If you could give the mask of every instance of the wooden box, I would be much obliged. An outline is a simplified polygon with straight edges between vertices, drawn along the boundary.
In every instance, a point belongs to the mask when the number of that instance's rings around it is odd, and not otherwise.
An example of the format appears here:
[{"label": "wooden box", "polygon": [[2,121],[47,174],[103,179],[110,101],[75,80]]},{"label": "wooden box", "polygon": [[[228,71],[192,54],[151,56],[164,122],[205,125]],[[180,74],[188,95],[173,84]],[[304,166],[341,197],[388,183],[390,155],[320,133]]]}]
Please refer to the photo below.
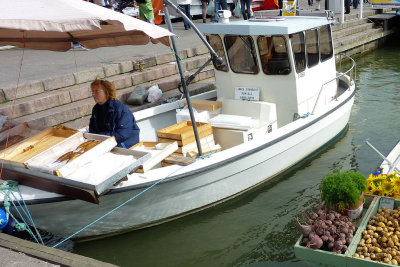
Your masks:
[{"label": "wooden box", "polygon": [[376,205],[379,201],[379,197],[370,196],[366,196],[363,211],[362,219],[357,222],[357,229],[350,244],[349,245],[347,251],[343,254],[339,254],[331,252],[318,249],[312,249],[301,245],[302,236],[298,239],[294,247],[294,251],[297,258],[304,260],[311,263],[320,265],[321,264],[328,266],[335,266],[340,267],[345,266],[349,266],[349,260],[351,259],[351,255],[353,254],[358,243],[359,243],[362,232],[365,228],[365,220],[370,217],[371,213]]},{"label": "wooden box", "polygon": [[[213,111],[218,109],[222,107],[222,102],[220,101],[215,101],[199,99],[191,99],[191,102],[194,108],[198,110],[204,110]],[[185,102],[185,106],[187,106],[187,102]]]},{"label": "wooden box", "polygon": [[[53,174],[59,177],[66,177],[77,169],[107,152],[111,151],[117,144],[114,137],[88,133],[79,132],[66,140],[55,145],[43,152],[35,156],[24,162],[24,164],[27,168]],[[88,141],[95,141],[92,145],[93,147],[81,154],[76,153],[78,151],[82,152],[85,150],[80,150],[78,147]],[[61,161],[56,159],[73,151],[77,157],[73,159]]]},{"label": "wooden box", "polygon": [[[158,138],[176,140],[181,141],[181,146],[182,146],[195,142],[195,138],[192,123],[189,121],[185,121],[178,123],[157,131]],[[196,123],[199,136],[199,138],[203,138],[213,134],[212,129],[210,123]]]},{"label": "wooden box", "polygon": [[36,135],[8,148],[0,153],[0,159],[2,159],[23,164],[30,159],[43,152],[62,142],[66,141],[70,138],[72,138],[80,132],[77,130],[62,126],[50,128],[45,130]]},{"label": "wooden box", "polygon": [[175,142],[169,143],[146,142],[141,142],[130,148],[131,150],[138,151],[147,152],[151,154],[150,158],[143,163],[136,171],[137,172],[143,173],[149,170],[158,164],[164,159],[176,151],[178,147],[176,140]]}]

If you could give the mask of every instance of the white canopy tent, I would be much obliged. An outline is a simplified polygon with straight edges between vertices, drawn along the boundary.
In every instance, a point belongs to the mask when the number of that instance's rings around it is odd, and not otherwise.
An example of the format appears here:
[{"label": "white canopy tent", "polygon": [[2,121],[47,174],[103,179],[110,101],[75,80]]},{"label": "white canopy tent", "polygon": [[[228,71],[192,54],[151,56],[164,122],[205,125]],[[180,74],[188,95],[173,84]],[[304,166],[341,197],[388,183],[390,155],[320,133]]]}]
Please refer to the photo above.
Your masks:
[{"label": "white canopy tent", "polygon": [[163,28],[102,7],[82,0],[0,0],[0,46],[5,45],[10,45],[35,49],[58,51],[66,51],[70,49],[72,41],[77,41],[87,48],[92,49],[101,47],[125,45],[143,45],[149,43],[161,43],[168,46],[170,42],[169,37],[174,34]]}]

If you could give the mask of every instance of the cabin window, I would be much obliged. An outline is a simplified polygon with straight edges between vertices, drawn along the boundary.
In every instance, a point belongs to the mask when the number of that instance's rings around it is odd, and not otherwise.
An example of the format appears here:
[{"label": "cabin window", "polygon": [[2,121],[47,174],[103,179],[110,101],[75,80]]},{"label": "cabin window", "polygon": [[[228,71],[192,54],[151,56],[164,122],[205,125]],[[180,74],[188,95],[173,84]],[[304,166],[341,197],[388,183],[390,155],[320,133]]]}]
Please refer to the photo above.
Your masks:
[{"label": "cabin window", "polygon": [[253,40],[250,36],[246,36],[226,35],[224,38],[225,47],[227,52],[228,57],[231,70],[236,73],[252,74],[256,74],[260,71],[257,62],[256,53],[254,44]]},{"label": "cabin window", "polygon": [[290,67],[285,39],[281,36],[271,36],[273,37],[260,36],[257,41],[258,43],[258,48],[260,52],[260,57],[262,68],[264,73],[270,75],[285,75],[290,73]]},{"label": "cabin window", "polygon": [[300,33],[293,34],[291,37],[291,43],[294,60],[296,71],[298,73],[302,72],[306,69],[306,65],[305,46],[304,33],[302,32],[298,32]]},{"label": "cabin window", "polygon": [[317,65],[319,62],[319,56],[318,37],[318,33],[317,29],[312,29],[314,30],[307,30],[306,33],[306,44],[307,62],[307,66],[310,67]]},{"label": "cabin window", "polygon": [[213,64],[215,68],[216,69],[222,71],[228,72],[228,67],[226,58],[225,53],[223,47],[222,41],[219,35],[207,35],[206,37],[208,42],[217,54],[221,57],[223,61],[221,64],[216,64],[214,61]]},{"label": "cabin window", "polygon": [[333,56],[333,54],[332,39],[331,34],[330,25],[325,25],[320,28],[320,46],[321,58],[321,62],[329,59]]}]

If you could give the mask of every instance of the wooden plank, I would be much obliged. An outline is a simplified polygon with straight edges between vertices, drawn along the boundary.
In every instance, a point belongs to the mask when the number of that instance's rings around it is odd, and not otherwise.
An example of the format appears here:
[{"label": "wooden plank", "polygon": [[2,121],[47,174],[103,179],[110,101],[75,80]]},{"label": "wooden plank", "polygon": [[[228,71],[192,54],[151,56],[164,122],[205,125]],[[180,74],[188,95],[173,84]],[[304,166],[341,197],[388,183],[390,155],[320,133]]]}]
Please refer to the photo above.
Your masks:
[{"label": "wooden plank", "polygon": [[[193,124],[189,121],[184,121],[179,123],[178,123],[157,131],[157,136],[162,138],[166,138],[176,140],[183,140],[194,137],[194,133],[192,125]],[[200,123],[198,122],[196,123],[198,131],[200,137],[204,137],[208,135],[210,135],[209,134],[210,129],[212,133],[211,123]]]},{"label": "wooden plank", "polygon": [[136,172],[143,173],[151,169],[162,161],[162,160],[170,155],[175,152],[178,148],[177,142],[169,143],[163,143],[145,142],[141,142],[141,144],[131,149],[133,150],[142,151],[151,153],[151,158],[147,160],[142,164],[140,168],[136,170]]},{"label": "wooden plank", "polygon": [[166,166],[173,165],[173,164],[185,166],[195,162],[195,159],[188,157],[181,156],[174,153],[174,154],[169,156],[162,161],[162,166]]},{"label": "wooden plank", "polygon": [[[192,99],[191,101],[194,108],[198,110],[204,110],[213,111],[217,109],[222,107],[222,102],[220,101],[215,101],[199,99]],[[185,106],[187,106],[187,102],[184,102]]]},{"label": "wooden plank", "polygon": [[[210,135],[206,137],[200,139],[200,142],[202,149],[205,149],[205,147],[210,147],[215,145],[213,135]],[[193,150],[197,150],[197,143],[195,142],[193,142],[186,145],[182,146],[179,147],[177,151],[179,153],[185,154],[186,153]]]},{"label": "wooden plank", "polygon": [[[187,145],[196,141],[195,138],[194,133],[192,131],[193,135],[192,135],[181,140],[177,140],[165,138],[158,138],[158,141],[162,143],[165,142],[170,142],[177,141],[179,146],[183,146]],[[208,136],[213,135],[213,129],[211,128],[206,128],[205,130],[203,129],[202,128],[200,132],[199,130],[199,137],[200,139],[205,138]]]},{"label": "wooden plank", "polygon": [[[215,145],[211,147],[205,147],[203,151],[202,149],[203,154],[208,153],[212,153],[217,152],[222,150],[221,146],[218,144]],[[191,157],[197,157],[198,155],[198,153],[197,148],[196,150],[187,152],[187,155]]]}]

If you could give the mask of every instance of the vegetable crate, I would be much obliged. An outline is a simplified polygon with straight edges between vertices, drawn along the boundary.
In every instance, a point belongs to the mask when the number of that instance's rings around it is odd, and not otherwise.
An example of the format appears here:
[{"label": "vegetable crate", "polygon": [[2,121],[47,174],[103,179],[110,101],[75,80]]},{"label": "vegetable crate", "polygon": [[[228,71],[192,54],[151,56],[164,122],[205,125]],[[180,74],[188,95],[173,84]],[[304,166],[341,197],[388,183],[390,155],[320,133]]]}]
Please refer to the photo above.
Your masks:
[{"label": "vegetable crate", "polygon": [[[371,202],[370,211],[367,216],[363,217],[362,222],[360,226],[360,231],[357,232],[353,239],[352,246],[349,246],[347,253],[348,258],[346,266],[351,267],[365,267],[388,266],[394,266],[396,265],[388,264],[376,261],[364,259],[353,257],[354,253],[356,253],[357,248],[362,238],[362,233],[367,227],[368,223],[372,216],[376,215],[378,211],[381,201],[388,198],[380,197],[376,197],[376,201],[372,204]],[[400,206],[400,200],[389,198],[394,200],[394,210]]]},{"label": "vegetable crate", "polygon": [[362,218],[357,222],[357,229],[351,242],[348,247],[347,251],[343,254],[339,254],[331,252],[318,249],[314,249],[308,248],[300,244],[303,238],[302,234],[294,246],[294,250],[296,257],[305,261],[318,264],[325,266],[333,266],[342,267],[347,266],[349,258],[354,253],[351,253],[353,247],[355,246],[354,251],[359,243],[361,237],[357,239],[357,237],[361,236],[362,232],[365,228],[365,222],[366,218],[370,218],[370,215],[377,204],[379,197],[370,196],[366,196],[364,205]]}]

